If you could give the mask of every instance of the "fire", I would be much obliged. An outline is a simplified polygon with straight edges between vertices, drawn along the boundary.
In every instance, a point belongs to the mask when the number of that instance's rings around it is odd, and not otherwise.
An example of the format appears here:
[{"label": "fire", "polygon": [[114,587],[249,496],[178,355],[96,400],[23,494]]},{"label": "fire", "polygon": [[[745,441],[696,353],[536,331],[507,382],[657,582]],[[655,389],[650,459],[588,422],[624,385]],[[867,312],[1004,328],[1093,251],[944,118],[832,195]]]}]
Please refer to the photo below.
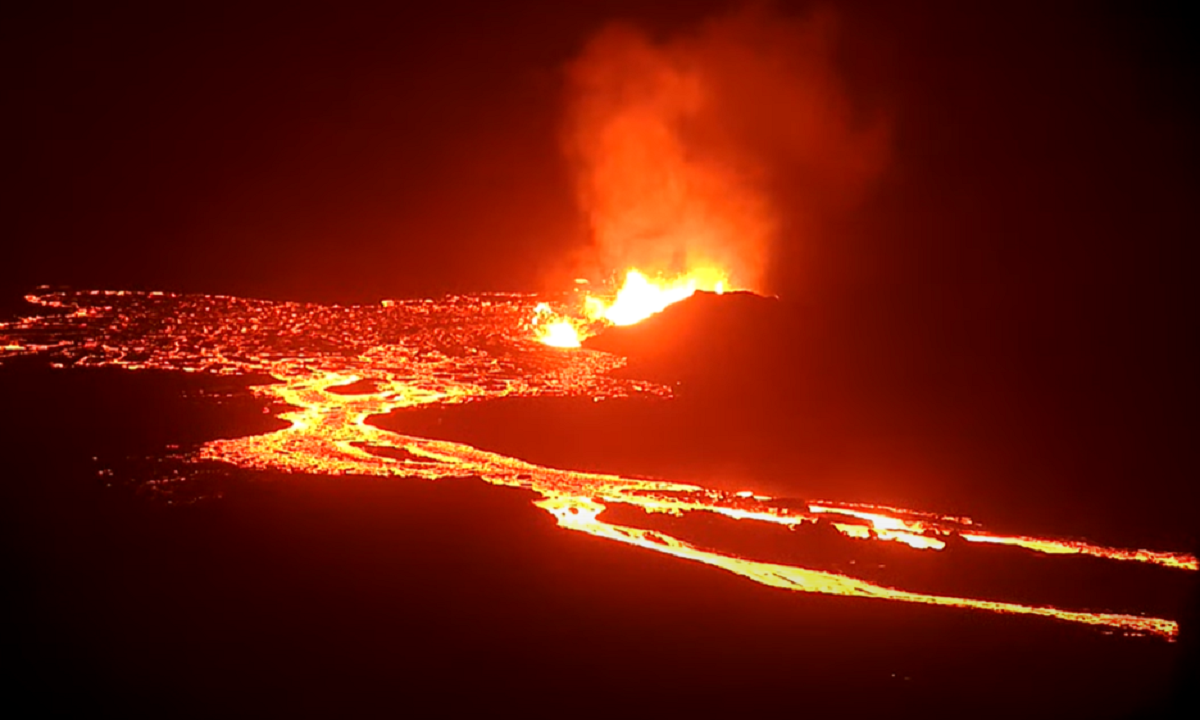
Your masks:
[{"label": "fire", "polygon": [[582,338],[576,325],[569,319],[557,315],[550,307],[548,303],[539,303],[535,308],[534,317],[530,324],[533,328],[538,341],[548,346],[562,348],[575,348],[580,347]]},{"label": "fire", "polygon": [[[725,570],[766,586],[794,591],[1050,618],[1124,633],[1174,639],[1180,630],[1175,619],[933,593],[878,584],[865,577],[809,566],[799,559],[786,564],[746,556],[716,539],[704,547],[659,530],[619,523],[604,511],[621,507],[677,517],[718,515],[761,528],[829,522],[852,543],[892,542],[919,553],[942,553],[953,535],[979,548],[962,557],[985,557],[989,545],[1005,545],[1053,557],[1088,556],[1105,561],[1154,565],[1169,573],[1198,572],[1200,561],[1191,553],[1107,547],[1076,540],[995,534],[969,518],[877,505],[823,501],[781,503],[751,490],[728,492],[689,483],[546,467],[460,443],[398,434],[371,420],[399,409],[442,406],[510,397],[618,399],[638,396],[671,397],[670,387],[613,375],[623,360],[607,353],[530,353],[514,330],[531,314],[542,328],[560,321],[586,329],[521,295],[398,301],[372,306],[317,306],[217,296],[57,293],[34,297],[40,307],[73,309],[0,323],[0,349],[44,356],[55,367],[101,367],[273,378],[252,388],[288,425],[270,432],[214,440],[163,460],[282,472],[424,479],[473,477],[496,486],[523,488],[540,496],[535,505],[553,516],[562,528]],[[180,478],[146,480],[146,488],[168,494]],[[371,389],[348,394],[339,390],[365,381]],[[463,352],[444,353],[446,346],[465,348]],[[299,342],[291,328],[305,327]]]},{"label": "fire", "polygon": [[611,301],[588,294],[583,301],[582,318],[572,318],[556,314],[547,303],[541,303],[535,309],[534,319],[530,323],[539,342],[553,347],[568,348],[579,347],[593,325],[630,325],[641,321],[663,310],[670,305],[690,297],[699,289],[722,294],[730,283],[723,272],[713,269],[699,270],[668,279],[652,279],[636,269],[629,269],[623,283]]},{"label": "fire", "polygon": [[569,348],[575,348],[581,346],[581,341],[578,330],[567,320],[559,320],[546,325],[543,329],[543,333],[539,338],[541,342],[552,347]]},{"label": "fire", "polygon": [[668,281],[652,281],[639,271],[631,269],[627,273],[624,283],[611,304],[606,304],[600,299],[589,297],[584,310],[591,319],[601,318],[615,325],[631,325],[661,311],[670,305],[692,296],[699,288],[722,293],[726,282],[724,275],[716,271],[700,271]]}]

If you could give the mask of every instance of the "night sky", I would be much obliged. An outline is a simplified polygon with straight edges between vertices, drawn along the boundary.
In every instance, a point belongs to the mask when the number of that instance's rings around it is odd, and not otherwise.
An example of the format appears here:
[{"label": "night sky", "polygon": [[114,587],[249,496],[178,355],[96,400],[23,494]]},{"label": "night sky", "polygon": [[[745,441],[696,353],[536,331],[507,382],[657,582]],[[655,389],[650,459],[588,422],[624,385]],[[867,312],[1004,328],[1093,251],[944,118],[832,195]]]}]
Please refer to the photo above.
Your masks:
[{"label": "night sky", "polygon": [[[569,258],[592,241],[561,152],[563,67],[606,22],[624,18],[661,39],[731,5],[706,2],[460,3],[423,4],[163,8],[88,5],[32,10],[4,22],[10,147],[4,258],[5,306],[35,285],[195,291],[332,302],[469,291],[563,289],[574,275]],[[811,234],[788,211],[806,207],[807,188],[781,171],[771,191],[782,220],[762,288],[807,309],[805,317],[824,328],[821,351],[875,399],[887,396],[910,416],[940,417],[931,435],[953,428],[997,446],[1039,447],[996,473],[1027,469],[1055,447],[1073,446],[1075,459],[1042,470],[1085,489],[1098,472],[1186,486],[1196,393],[1191,239],[1197,236],[1194,52],[1184,17],[1105,3],[923,3],[847,3],[835,8],[839,77],[856,112],[885,121],[890,137],[885,170],[855,203]],[[1080,462],[1099,446],[1119,456]],[[778,2],[782,17],[806,9]]]},{"label": "night sky", "polygon": [[[1022,515],[1041,527],[1078,513],[1097,525],[1167,542],[1196,542],[1198,400],[1193,242],[1200,237],[1195,23],[1181,10],[1113,2],[946,2],[832,2],[837,25],[836,69],[854,112],[888,128],[886,163],[857,199],[813,227],[811,184],[781,162],[769,188],[780,222],[761,291],[779,296],[789,311],[777,331],[800,360],[783,372],[815,368],[843,415],[889,431],[913,463],[865,457],[861,467],[919,491],[941,481],[1007,517]],[[735,4],[712,0],[443,1],[426,3],[76,3],[5,10],[0,23],[7,146],[0,281],[0,314],[23,311],[22,295],[39,285],[213,293],[332,303],[469,292],[564,290],[577,273],[571,261],[594,242],[562,153],[564,68],[606,22],[623,18],[661,40]],[[805,12],[809,4],[776,2],[780,16]]]},{"label": "night sky", "polygon": [[[562,67],[607,20],[628,19],[661,37],[731,5],[718,2],[463,3],[453,0],[419,6],[408,3],[163,7],[89,4],[26,11],[5,21],[10,188],[6,204],[6,282],[231,292],[322,300],[353,300],[429,292],[553,287],[562,280],[561,257],[588,240],[559,151]],[[956,3],[847,3],[839,9],[838,58],[852,103],[889,121],[893,141],[886,176],[842,227],[816,239],[781,236],[771,269],[771,291],[824,303],[843,292],[861,302],[924,307],[951,295],[965,312],[1003,313],[1000,304],[1107,306],[1103,315],[1166,311],[1180,303],[1183,239],[1195,228],[1186,208],[1197,142],[1189,132],[1196,108],[1183,18],[1082,3],[1004,3],[987,9]],[[789,188],[782,187],[775,202],[787,209]]]}]

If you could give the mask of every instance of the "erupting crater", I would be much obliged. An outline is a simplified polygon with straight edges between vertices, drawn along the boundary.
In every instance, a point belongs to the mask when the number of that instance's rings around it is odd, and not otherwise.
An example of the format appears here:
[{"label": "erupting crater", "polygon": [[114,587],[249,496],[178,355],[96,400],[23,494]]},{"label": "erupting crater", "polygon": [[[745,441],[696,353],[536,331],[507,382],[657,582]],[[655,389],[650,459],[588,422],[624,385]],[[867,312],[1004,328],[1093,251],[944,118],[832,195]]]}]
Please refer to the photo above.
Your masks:
[{"label": "erupting crater", "polygon": [[728,287],[728,280],[725,274],[716,270],[693,271],[670,279],[652,279],[636,269],[629,269],[622,285],[613,296],[605,297],[585,293],[580,307],[572,314],[556,312],[548,303],[539,303],[530,322],[537,340],[545,345],[562,348],[577,348],[599,328],[609,325],[625,326],[639,322],[675,303],[685,300],[701,290],[723,294]]},{"label": "erupting crater", "polygon": [[[618,506],[677,516],[708,513],[743,522],[790,528],[826,519],[848,542],[883,543],[914,553],[940,553],[952,535],[976,546],[1005,545],[1048,556],[1089,556],[1117,563],[1142,563],[1168,573],[1196,572],[1198,559],[1188,553],[1116,548],[1081,541],[995,534],[971,519],[883,506],[822,501],[782,503],[752,491],[728,492],[692,483],[545,467],[459,443],[387,432],[372,419],[398,408],[460,404],[509,397],[627,398],[635,396],[672,397],[668,386],[613,375],[625,362],[621,356],[584,348],[565,353],[547,345],[576,346],[592,325],[633,323],[701,289],[724,290],[725,279],[716,274],[657,284],[633,271],[611,302],[585,296],[580,316],[560,315],[530,295],[499,294],[385,302],[377,306],[343,306],[261,301],[234,297],[115,291],[46,292],[26,297],[40,313],[0,324],[0,363],[19,356],[38,357],[58,368],[106,366],[273,378],[274,382],[251,387],[288,425],[259,435],[211,441],[181,455],[186,462],[217,462],[245,468],[311,473],[434,479],[473,476],[493,484],[532,490],[541,497],[535,504],[555,517],[561,527],[728,571],[765,585],[791,590],[1045,617],[1136,634],[1173,639],[1179,630],[1174,619],[920,592],[885,586],[853,575],[740,556],[717,547],[698,546],[658,531],[605,521],[604,509]],[[536,338],[528,333],[532,316]]]}]

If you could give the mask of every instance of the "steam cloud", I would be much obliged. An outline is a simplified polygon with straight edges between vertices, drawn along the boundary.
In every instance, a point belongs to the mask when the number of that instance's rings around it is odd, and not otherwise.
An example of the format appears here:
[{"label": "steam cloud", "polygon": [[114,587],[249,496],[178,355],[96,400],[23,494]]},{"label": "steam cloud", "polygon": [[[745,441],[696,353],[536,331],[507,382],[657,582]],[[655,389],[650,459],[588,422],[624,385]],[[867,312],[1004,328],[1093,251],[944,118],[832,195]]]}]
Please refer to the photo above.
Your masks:
[{"label": "steam cloud", "polygon": [[707,22],[657,43],[636,27],[615,23],[597,33],[567,69],[568,102],[564,128],[565,151],[577,174],[577,196],[590,224],[594,243],[593,270],[616,273],[630,267],[671,274],[713,268],[724,270],[736,286],[762,289],[769,255],[781,227],[779,180],[786,176],[789,241],[796,228],[816,229],[815,217],[857,195],[883,165],[887,133],[881,124],[858,128],[833,65],[834,18],[826,12],[799,18],[782,17],[760,4]]}]

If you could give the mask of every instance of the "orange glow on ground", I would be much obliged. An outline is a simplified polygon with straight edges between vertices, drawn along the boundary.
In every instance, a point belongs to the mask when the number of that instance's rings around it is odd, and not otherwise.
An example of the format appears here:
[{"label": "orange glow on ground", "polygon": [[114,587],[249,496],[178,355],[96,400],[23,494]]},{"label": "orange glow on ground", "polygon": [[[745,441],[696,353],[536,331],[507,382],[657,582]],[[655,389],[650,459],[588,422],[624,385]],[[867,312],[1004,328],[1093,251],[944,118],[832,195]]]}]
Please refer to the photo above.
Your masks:
[{"label": "orange glow on ground", "polygon": [[[244,468],[330,475],[388,476],[425,479],[473,476],[491,484],[528,489],[541,497],[535,505],[552,514],[563,528],[726,570],[758,583],[787,590],[943,606],[1018,615],[1031,615],[1171,639],[1178,634],[1178,623],[1169,619],[921,593],[877,584],[850,575],[746,558],[717,547],[699,547],[660,532],[607,522],[602,512],[618,504],[678,516],[708,512],[738,520],[791,527],[835,516],[834,528],[855,542],[899,542],[918,552],[940,552],[951,533],[975,543],[1003,544],[1052,555],[1085,554],[1114,561],[1148,563],[1183,572],[1197,570],[1197,558],[1185,553],[1110,548],[1076,541],[993,535],[968,518],[863,504],[814,502],[800,508],[779,505],[753,491],[725,492],[692,484],[544,467],[458,443],[390,433],[373,425],[370,418],[400,408],[451,404],[505,397],[564,397],[619,398],[640,395],[671,396],[668,387],[611,376],[623,359],[587,349],[564,354],[528,341],[527,317],[551,314],[527,296],[507,295],[450,298],[440,301],[397,301],[374,307],[316,306],[225,297],[124,293],[35,296],[37,305],[75,310],[0,324],[0,357],[41,353],[58,366],[108,366],[231,375],[267,374],[278,382],[254,386],[252,391],[272,403],[288,426],[266,434],[210,441],[183,460],[217,462]],[[371,389],[355,395],[338,392],[338,388],[366,380]]]}]

